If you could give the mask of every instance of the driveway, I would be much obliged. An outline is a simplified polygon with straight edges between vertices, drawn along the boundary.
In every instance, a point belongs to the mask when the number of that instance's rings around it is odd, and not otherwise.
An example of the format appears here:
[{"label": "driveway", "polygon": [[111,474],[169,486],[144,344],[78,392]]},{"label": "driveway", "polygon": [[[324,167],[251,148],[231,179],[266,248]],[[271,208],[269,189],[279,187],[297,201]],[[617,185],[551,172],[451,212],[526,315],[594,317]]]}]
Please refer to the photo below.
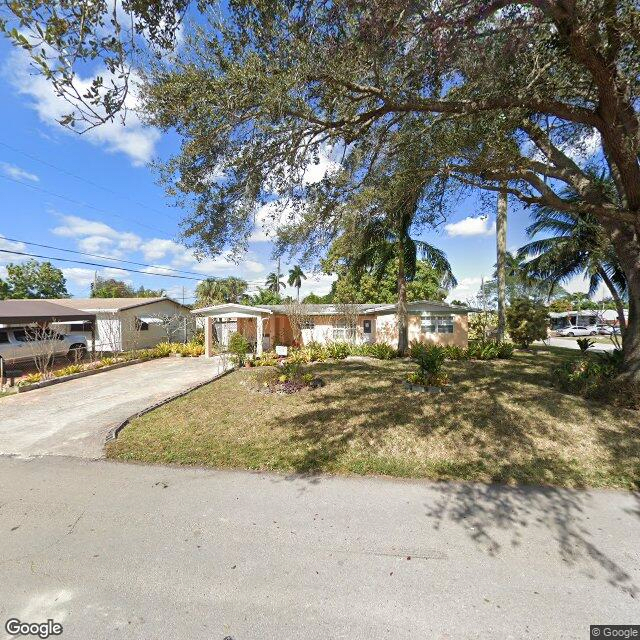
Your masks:
[{"label": "driveway", "polygon": [[0,458],[0,573],[0,618],[36,622],[50,618],[63,624],[63,639],[183,640],[336,639],[362,640],[431,638],[500,639],[588,639],[590,624],[640,622],[640,499],[632,493],[407,481],[376,478],[287,477],[279,475],[136,465],[56,457],[34,459]]},{"label": "driveway", "polygon": [[212,378],[222,369],[219,359],[191,358],[163,358],[130,366],[0,399],[0,454],[13,454],[21,456],[57,455],[99,458],[103,456],[103,445],[108,431],[131,415],[150,406],[159,401]]}]

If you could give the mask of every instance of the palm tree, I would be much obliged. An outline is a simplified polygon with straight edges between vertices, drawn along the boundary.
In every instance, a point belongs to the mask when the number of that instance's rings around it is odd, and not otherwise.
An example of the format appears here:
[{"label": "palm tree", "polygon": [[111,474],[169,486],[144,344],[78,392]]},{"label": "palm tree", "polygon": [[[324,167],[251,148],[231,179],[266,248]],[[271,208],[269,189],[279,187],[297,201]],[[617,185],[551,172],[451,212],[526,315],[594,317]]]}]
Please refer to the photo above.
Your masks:
[{"label": "palm tree", "polygon": [[418,206],[418,198],[411,201],[406,200],[397,207],[391,216],[371,217],[360,230],[356,241],[360,248],[351,264],[354,269],[372,268],[373,274],[380,278],[392,262],[397,260],[398,266],[397,284],[398,300],[398,349],[402,354],[408,349],[408,340],[407,284],[416,276],[418,257],[427,262],[441,276],[441,285],[445,290],[456,286],[457,282],[448,259],[443,251],[424,241],[413,239],[410,234],[411,228]]},{"label": "palm tree", "polygon": [[241,303],[246,297],[247,282],[240,278],[232,277],[221,279],[208,278],[199,283],[196,288],[197,306],[206,306],[224,303]]},{"label": "palm tree", "polygon": [[527,229],[528,236],[532,238],[540,234],[553,234],[528,243],[520,249],[518,255],[522,258],[530,258],[525,264],[528,273],[537,277],[545,279],[551,284],[566,281],[577,275],[583,275],[589,279],[589,296],[593,296],[603,283],[610,292],[615,304],[622,333],[627,326],[624,314],[624,299],[627,295],[627,281],[612,244],[604,229],[592,216],[585,214],[579,216],[566,212],[557,211],[547,206],[537,206],[533,214],[534,222]]},{"label": "palm tree", "polygon": [[279,294],[281,288],[285,288],[286,285],[279,279],[279,274],[274,272],[270,272],[267,277],[265,283],[267,290],[272,292],[276,294]]},{"label": "palm tree", "polygon": [[302,285],[302,279],[306,280],[306,276],[299,265],[295,265],[294,267],[289,270],[288,284],[293,287],[297,289],[297,300],[299,303],[300,293],[300,289]]}]

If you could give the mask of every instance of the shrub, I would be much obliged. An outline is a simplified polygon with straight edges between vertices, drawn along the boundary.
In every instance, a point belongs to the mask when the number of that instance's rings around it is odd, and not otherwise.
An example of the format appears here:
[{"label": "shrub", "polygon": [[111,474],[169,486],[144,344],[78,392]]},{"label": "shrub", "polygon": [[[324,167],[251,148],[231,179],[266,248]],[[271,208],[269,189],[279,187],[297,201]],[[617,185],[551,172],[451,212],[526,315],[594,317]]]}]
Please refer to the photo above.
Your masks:
[{"label": "shrub", "polygon": [[[622,361],[622,350],[613,350],[615,351],[601,353],[594,357],[585,353],[580,359],[565,363],[554,370],[554,381],[561,390],[578,395],[605,400],[614,404],[626,405],[620,403],[623,392],[615,378],[620,373]],[[630,385],[630,406],[634,406],[636,401],[640,396],[637,389],[633,390],[634,385]]]},{"label": "shrub", "polygon": [[258,367],[271,366],[276,366],[279,362],[275,352],[267,352],[262,354],[260,357],[255,359],[254,365]]},{"label": "shrub", "polygon": [[411,357],[415,360],[418,365],[418,371],[412,373],[407,376],[407,380],[411,383],[427,386],[440,386],[448,382],[448,377],[442,370],[446,357],[446,353],[443,347],[436,345],[430,345],[416,342],[411,345],[410,349]]},{"label": "shrub", "polygon": [[444,345],[443,348],[445,352],[447,360],[464,360],[469,358],[468,350],[465,349],[456,345]]},{"label": "shrub", "polygon": [[68,375],[72,375],[84,371],[84,366],[77,364],[71,365],[59,370],[55,371],[53,375],[56,377],[63,377]]},{"label": "shrub", "polygon": [[174,347],[172,343],[166,342],[162,342],[155,346],[156,351],[160,357],[160,355],[167,356],[174,352]]},{"label": "shrub", "polygon": [[587,338],[578,338],[576,341],[579,347],[580,351],[584,353],[591,347],[595,344],[595,341],[591,339]]},{"label": "shrub", "polygon": [[531,343],[537,340],[542,340],[547,338],[547,309],[543,304],[524,298],[518,298],[513,301],[506,311],[506,317],[508,329],[511,338],[515,343],[523,348],[528,348]]},{"label": "shrub", "polygon": [[18,382],[18,386],[28,385],[30,384],[34,384],[43,380],[43,375],[40,373],[32,373],[25,376]]},{"label": "shrub", "polygon": [[238,366],[243,366],[247,355],[250,350],[250,345],[246,337],[239,332],[235,332],[230,336],[228,348],[232,355],[233,362]]},{"label": "shrub", "polygon": [[351,354],[353,345],[346,342],[330,342],[326,347],[327,357],[334,359],[343,359]]},{"label": "shrub", "polygon": [[204,330],[200,329],[198,329],[191,338],[189,342],[204,347],[205,343],[205,335]]},{"label": "shrub", "polygon": [[360,346],[360,354],[371,357],[383,360],[390,360],[397,356],[397,351],[391,345],[384,343],[380,343],[366,344],[366,343]]},{"label": "shrub", "polygon": [[308,353],[310,362],[322,362],[326,360],[328,356],[327,350],[325,346],[317,342],[313,341],[305,346],[304,350]]},{"label": "shrub", "polygon": [[485,360],[498,359],[507,359],[513,356],[514,347],[511,343],[491,341],[489,342],[473,342],[469,344],[466,351],[467,357],[471,359]]},{"label": "shrub", "polygon": [[105,357],[100,360],[98,364],[103,367],[106,366],[110,366],[117,363],[117,359],[110,357]]},{"label": "shrub", "polygon": [[311,357],[308,351],[302,348],[295,348],[293,347],[289,349],[287,359],[286,357],[286,362],[294,364],[305,364],[311,362]]}]

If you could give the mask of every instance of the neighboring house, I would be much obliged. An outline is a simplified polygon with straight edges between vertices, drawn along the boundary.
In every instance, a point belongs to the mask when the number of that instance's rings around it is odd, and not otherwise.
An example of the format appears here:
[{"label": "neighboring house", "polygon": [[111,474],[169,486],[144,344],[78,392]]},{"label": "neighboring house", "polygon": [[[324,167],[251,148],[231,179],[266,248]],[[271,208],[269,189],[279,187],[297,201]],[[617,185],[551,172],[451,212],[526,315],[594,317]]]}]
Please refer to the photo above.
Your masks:
[{"label": "neighboring house", "polygon": [[[607,310],[588,310],[560,312],[549,312],[550,324],[550,330],[556,330],[561,329],[570,325],[575,326],[588,326],[598,324],[607,324],[613,326],[619,325],[619,321],[617,311],[609,309]],[[628,310],[625,309],[625,317],[628,317]]]},{"label": "neighboring house", "polygon": [[[205,318],[205,341],[208,346],[210,341],[225,344],[231,327],[244,334],[257,348],[258,353],[280,345],[292,345],[296,342],[292,322],[301,326],[302,345],[313,341],[324,343],[338,341],[384,343],[397,347],[398,341],[398,324],[395,304],[359,304],[347,305],[303,304],[298,307],[299,311],[293,314],[289,305],[246,306],[239,304],[221,304],[191,311],[192,313]],[[430,301],[416,301],[408,303],[409,339],[436,344],[466,346],[468,339],[468,308]]]},{"label": "neighboring house", "polygon": [[[167,297],[154,298],[74,298],[50,300],[50,302],[82,310],[96,315],[96,350],[114,352],[153,347],[164,340],[183,342],[192,335],[194,324],[189,308]],[[80,322],[72,323],[57,323],[55,328],[65,333],[81,333],[91,340],[90,327]]]}]

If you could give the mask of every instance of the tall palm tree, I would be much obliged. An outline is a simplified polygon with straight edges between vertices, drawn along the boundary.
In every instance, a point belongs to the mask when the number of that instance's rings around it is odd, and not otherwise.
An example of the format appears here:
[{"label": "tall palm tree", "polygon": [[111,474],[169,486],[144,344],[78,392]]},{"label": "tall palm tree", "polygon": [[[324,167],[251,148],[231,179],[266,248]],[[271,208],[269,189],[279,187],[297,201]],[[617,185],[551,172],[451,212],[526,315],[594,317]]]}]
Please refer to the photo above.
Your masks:
[{"label": "tall palm tree", "polygon": [[306,281],[306,276],[299,265],[295,265],[294,267],[289,270],[288,284],[293,287],[297,289],[297,300],[299,303],[300,295],[300,289],[302,285],[302,280],[305,279]]},{"label": "tall palm tree", "polygon": [[272,272],[268,274],[265,283],[266,289],[272,293],[279,294],[280,290],[286,287],[284,282],[280,281],[279,276],[276,272]]},{"label": "tall palm tree", "polygon": [[602,284],[609,290],[616,306],[621,331],[625,332],[626,322],[624,314],[624,299],[627,295],[627,282],[613,246],[603,227],[592,216],[585,214],[579,216],[566,212],[561,212],[545,206],[539,206],[534,209],[533,215],[534,221],[527,229],[528,236],[532,238],[540,234],[552,234],[526,244],[519,250],[518,255],[522,258],[530,258],[525,264],[528,273],[547,280],[551,284],[566,281],[577,275],[583,275],[589,279],[589,296],[593,296]]},{"label": "tall palm tree", "polygon": [[456,286],[457,282],[448,259],[443,251],[424,241],[413,239],[410,234],[412,225],[418,206],[418,199],[409,201],[405,200],[392,212],[382,217],[371,217],[360,229],[356,241],[359,248],[351,265],[355,270],[370,268],[377,277],[381,277],[392,262],[397,260],[398,264],[397,286],[398,298],[398,349],[402,354],[408,349],[408,340],[407,284],[415,277],[419,257],[428,263],[441,276],[441,285],[445,290]]}]

